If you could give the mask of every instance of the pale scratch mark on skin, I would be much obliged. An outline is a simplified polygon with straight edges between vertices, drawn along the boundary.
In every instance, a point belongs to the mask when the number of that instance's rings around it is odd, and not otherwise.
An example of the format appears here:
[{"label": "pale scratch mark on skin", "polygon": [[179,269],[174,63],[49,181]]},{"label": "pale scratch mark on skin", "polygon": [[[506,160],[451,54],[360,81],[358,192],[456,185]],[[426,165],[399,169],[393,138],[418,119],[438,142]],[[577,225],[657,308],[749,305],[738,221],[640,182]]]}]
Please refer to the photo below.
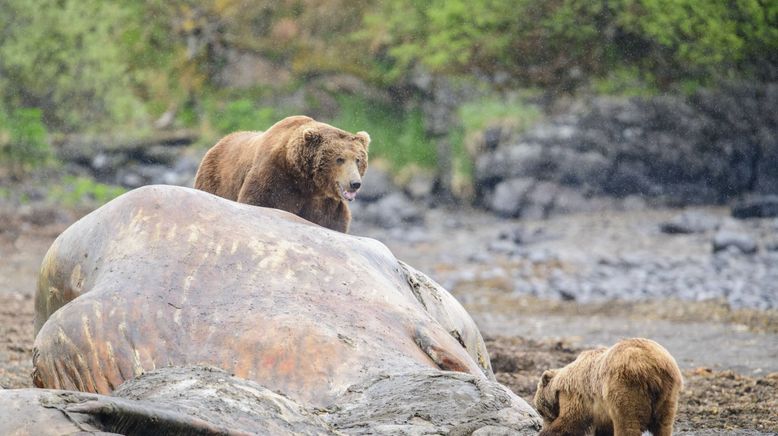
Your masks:
[{"label": "pale scratch mark on skin", "polygon": [[[97,353],[97,349],[94,343],[89,325],[89,317],[86,315],[82,315],[81,322],[82,320],[82,328],[84,336],[88,345],[88,349],[90,350],[94,357],[95,362],[99,364],[99,357]],[[102,374],[101,368],[94,368],[98,376]]]},{"label": "pale scratch mark on skin", "polygon": [[73,269],[71,273],[70,280],[70,287],[76,295],[80,294],[81,288],[83,284],[83,279],[81,271],[81,264],[76,264]]},{"label": "pale scratch mark on skin", "polygon": [[193,224],[192,224],[188,226],[189,231],[190,231],[188,239],[189,244],[190,243],[196,243],[199,237],[199,230],[197,226]]},{"label": "pale scratch mark on skin", "polygon": [[175,223],[174,222],[168,231],[166,237],[168,240],[172,240],[175,238],[177,231],[177,224]]},{"label": "pale scratch mark on skin", "polygon": [[211,241],[209,241],[205,251],[202,252],[202,260],[205,261],[213,250],[214,242],[212,239]]},{"label": "pale scratch mark on skin", "polygon": [[[99,349],[92,344],[94,340],[91,335],[91,331],[88,331],[88,326],[85,321],[85,328],[89,334],[89,338],[96,363],[98,367],[98,372],[104,381],[107,388],[110,389],[111,384],[107,374],[106,373],[103,366],[103,360],[98,353]],[[103,325],[102,306],[100,303],[95,301],[91,304],[94,312],[95,325],[99,326]],[[97,381],[97,378],[93,379]]]},{"label": "pale scratch mark on skin", "polygon": [[143,373],[143,370],[140,358],[140,354],[138,349],[137,348],[133,348],[134,368],[135,376],[138,376]]},{"label": "pale scratch mark on skin", "polygon": [[54,373],[57,379],[54,388],[57,389],[67,389],[63,380],[64,374],[64,369],[60,360],[52,360],[55,369]]},{"label": "pale scratch mark on skin", "polygon": [[254,261],[258,258],[266,255],[266,247],[264,243],[254,238],[252,238],[247,245],[252,252],[252,261]]},{"label": "pale scratch mark on skin", "polygon": [[58,303],[61,299],[61,294],[59,289],[55,287],[50,286],[48,290],[48,294],[46,298],[46,314],[52,314],[54,305]]},{"label": "pale scratch mark on skin", "polygon": [[184,279],[184,283],[182,288],[181,299],[179,305],[173,306],[176,310],[173,317],[174,322],[181,327],[181,315],[183,311],[179,308],[184,307],[184,306],[188,299],[188,293],[191,288],[194,279],[194,275],[189,275]]},{"label": "pale scratch mark on skin", "polygon": [[72,362],[71,366],[74,380],[74,383],[76,383],[80,390],[84,391],[88,390],[86,384],[81,376],[81,371],[79,371],[79,366],[84,368],[84,374],[89,374],[88,365],[80,354],[75,353],[76,362]]},{"label": "pale scratch mark on skin", "polygon": [[140,375],[143,371],[143,369],[140,361],[140,357],[134,343],[128,334],[126,322],[123,321],[118,324],[118,329],[120,333],[124,336],[130,347],[132,351],[133,361],[132,363],[133,367],[133,375],[136,376]]},{"label": "pale scratch mark on skin", "polygon": [[[116,360],[114,351],[111,342],[106,342],[107,359],[109,364],[115,369],[116,374],[118,374],[121,380],[124,380],[124,377],[122,373],[121,369]],[[106,380],[108,383],[110,389],[113,390],[116,388],[110,381]]]},{"label": "pale scratch mark on skin", "polygon": [[260,261],[258,266],[262,269],[278,269],[285,262],[288,257],[288,253],[291,251],[289,245],[282,243],[277,243],[275,251],[269,254],[266,251],[262,253],[266,256]]},{"label": "pale scratch mark on skin", "polygon": [[180,328],[181,324],[181,310],[176,309],[173,318],[174,323],[178,325]]},{"label": "pale scratch mark on skin", "polygon": [[233,240],[232,243],[230,251],[230,254],[235,254],[239,245],[237,240]]},{"label": "pale scratch mark on skin", "polygon": [[142,207],[139,207],[136,212],[133,216],[130,223],[130,227],[133,227],[137,225],[142,220],[144,216],[143,212],[144,212]]},{"label": "pale scratch mark on skin", "polygon": [[[74,359],[85,369],[88,375],[88,367],[82,355],[78,352],[80,348],[72,341],[61,326],[59,326],[57,334],[57,338],[62,345],[67,347],[70,349]],[[73,374],[78,378],[78,382],[84,391],[88,389],[85,382],[80,378],[80,374],[76,369]],[[60,372],[59,367],[55,374],[58,380],[59,386],[63,386],[64,384],[60,376],[64,377],[66,375]],[[76,380],[71,381],[75,384]]]}]

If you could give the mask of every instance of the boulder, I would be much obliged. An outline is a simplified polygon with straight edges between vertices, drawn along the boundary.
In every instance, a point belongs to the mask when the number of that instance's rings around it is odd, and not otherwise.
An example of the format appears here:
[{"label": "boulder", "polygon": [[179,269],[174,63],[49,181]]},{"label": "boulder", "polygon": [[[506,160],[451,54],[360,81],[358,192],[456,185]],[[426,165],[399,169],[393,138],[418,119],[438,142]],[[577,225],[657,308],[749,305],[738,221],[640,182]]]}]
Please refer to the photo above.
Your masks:
[{"label": "boulder", "polygon": [[[732,207],[732,216],[736,218],[757,218],[778,217],[778,195],[758,195],[741,201]],[[778,167],[776,167],[776,171],[778,171]]]},{"label": "boulder", "polygon": [[714,235],[712,244],[714,253],[725,250],[731,247],[745,254],[752,254],[758,252],[758,246],[753,237],[746,233],[728,229],[722,229]]},{"label": "boulder", "polygon": [[720,220],[715,216],[698,211],[687,211],[676,216],[660,224],[660,230],[665,233],[670,234],[682,234],[703,233],[718,228],[720,224]]}]

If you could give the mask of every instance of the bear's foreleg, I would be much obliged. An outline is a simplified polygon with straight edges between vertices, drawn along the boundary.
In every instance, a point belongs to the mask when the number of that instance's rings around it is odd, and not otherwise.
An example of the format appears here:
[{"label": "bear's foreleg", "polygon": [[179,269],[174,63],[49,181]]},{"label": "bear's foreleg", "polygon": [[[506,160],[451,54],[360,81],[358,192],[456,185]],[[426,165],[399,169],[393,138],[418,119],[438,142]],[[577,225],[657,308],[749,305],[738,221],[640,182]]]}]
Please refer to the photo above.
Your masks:
[{"label": "bear's foreleg", "polygon": [[300,214],[303,218],[327,228],[344,233],[348,233],[351,217],[351,213],[346,202],[329,199],[318,199],[309,202],[302,210]]},{"label": "bear's foreleg", "polygon": [[592,426],[593,420],[590,412],[585,407],[585,399],[579,398],[560,392],[559,395],[559,403],[560,411],[559,416],[541,430],[539,436],[578,436],[586,434]]}]

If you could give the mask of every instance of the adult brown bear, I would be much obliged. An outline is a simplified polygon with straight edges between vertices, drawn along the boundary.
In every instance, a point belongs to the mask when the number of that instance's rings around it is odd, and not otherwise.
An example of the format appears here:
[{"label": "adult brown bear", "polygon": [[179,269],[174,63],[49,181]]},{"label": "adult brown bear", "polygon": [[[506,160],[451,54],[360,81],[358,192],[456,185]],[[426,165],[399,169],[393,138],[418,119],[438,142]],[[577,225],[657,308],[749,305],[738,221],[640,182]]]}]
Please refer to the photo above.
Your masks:
[{"label": "adult brown bear", "polygon": [[223,138],[205,155],[196,175],[195,188],[242,203],[285,210],[315,223],[344,233],[348,231],[351,215],[347,202],[355,198],[367,168],[370,137],[365,131],[353,134],[305,116],[292,116],[281,120],[264,132],[235,132]]},{"label": "adult brown bear", "polygon": [[621,341],[610,348],[603,347],[582,352],[575,361],[560,369],[548,370],[543,373],[534,398],[535,406],[544,420],[541,436],[582,435],[594,430],[594,435],[639,436],[648,429],[654,436],[671,436],[679,396],[682,386],[682,376],[674,359],[660,344],[647,339],[635,338]]}]

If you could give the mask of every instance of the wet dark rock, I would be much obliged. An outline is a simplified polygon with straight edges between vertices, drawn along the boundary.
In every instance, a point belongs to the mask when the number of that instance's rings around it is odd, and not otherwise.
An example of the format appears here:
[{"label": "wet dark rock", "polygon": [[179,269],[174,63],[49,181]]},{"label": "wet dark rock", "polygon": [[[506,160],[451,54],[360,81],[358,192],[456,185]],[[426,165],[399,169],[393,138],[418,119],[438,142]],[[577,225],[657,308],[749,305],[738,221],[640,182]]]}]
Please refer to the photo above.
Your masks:
[{"label": "wet dark rock", "polygon": [[672,234],[684,234],[703,233],[718,228],[720,221],[718,218],[712,215],[697,211],[687,211],[676,216],[660,224],[660,230],[665,233]]},{"label": "wet dark rock", "polygon": [[402,227],[411,224],[419,224],[423,222],[424,216],[421,209],[401,192],[392,192],[377,201],[370,203],[362,203],[356,202],[351,205],[353,219],[377,225],[384,228]]},{"label": "wet dark rock", "polygon": [[519,245],[526,245],[545,240],[549,238],[545,231],[542,227],[532,229],[522,225],[520,225],[501,231],[498,235],[498,240],[507,240]]},{"label": "wet dark rock", "polygon": [[510,255],[519,253],[519,248],[514,242],[506,240],[498,240],[496,241],[491,241],[487,246],[487,250],[492,253],[503,254]]},{"label": "wet dark rock", "polygon": [[748,234],[734,230],[722,229],[713,236],[713,251],[718,252],[732,247],[745,254],[752,254],[757,252],[758,248],[756,241]]},{"label": "wet dark rock", "polygon": [[430,242],[430,236],[428,231],[423,226],[417,225],[409,226],[394,227],[389,230],[389,235],[394,239],[412,244],[424,243],[425,242]]},{"label": "wet dark rock", "polygon": [[389,173],[380,167],[370,167],[363,178],[363,184],[359,192],[358,197],[360,201],[365,201],[370,202],[378,200],[382,198],[388,194],[397,190],[392,181]]},{"label": "wet dark rock", "polygon": [[502,216],[507,217],[515,217],[520,216],[522,211],[527,194],[534,185],[534,180],[527,178],[517,178],[504,181],[500,183],[496,186],[490,202],[490,209]]},{"label": "wet dark rock", "polygon": [[17,210],[19,218],[24,222],[39,226],[43,226],[58,223],[68,223],[72,218],[65,211],[60,208],[40,203],[29,204],[21,205]]},{"label": "wet dark rock", "polygon": [[128,170],[120,170],[116,175],[115,181],[114,183],[125,187],[132,188],[138,187],[144,185],[144,178],[139,174],[135,172]]},{"label": "wet dark rock", "polygon": [[[483,198],[492,198],[497,190],[501,189],[500,197],[510,197],[505,188],[526,189],[524,185],[507,185],[503,183],[519,178],[552,183],[575,190],[584,198],[607,196],[619,199],[632,195],[645,196],[664,204],[677,206],[725,202],[733,197],[749,193],[778,194],[778,135],[778,122],[773,114],[778,106],[778,83],[728,85],[715,92],[701,91],[689,98],[663,97],[623,99],[608,97],[595,98],[520,135],[501,135],[499,144],[490,151],[486,149],[476,158],[474,178]],[[494,202],[482,204],[502,214],[518,217],[514,206],[522,195],[521,191],[514,196],[514,201],[502,209],[494,209]],[[573,211],[577,208],[553,207],[547,210],[552,214]],[[535,215],[538,208],[529,206]]]},{"label": "wet dark rock", "polygon": [[[778,195],[765,195],[752,197],[737,204],[732,208],[732,216],[736,218],[755,218],[778,217]],[[773,169],[778,173],[778,166]]]},{"label": "wet dark rock", "polygon": [[115,173],[121,166],[125,165],[128,160],[127,156],[123,154],[111,154],[103,152],[99,152],[91,161],[91,168],[99,175],[107,175]]},{"label": "wet dark rock", "polygon": [[189,147],[197,137],[192,131],[159,131],[148,137],[135,138],[131,137],[91,135],[71,135],[56,141],[58,158],[63,161],[69,173],[91,176],[101,182],[120,185],[130,189],[147,184],[169,184],[185,186],[191,186],[200,158],[193,159]]},{"label": "wet dark rock", "polygon": [[613,203],[603,198],[587,198],[577,190],[553,182],[541,181],[524,177],[505,180],[497,184],[493,192],[488,196],[487,207],[494,212],[503,217],[510,218],[520,217],[530,219],[543,219],[556,214],[565,213],[593,211],[608,207],[613,207]]},{"label": "wet dark rock", "polygon": [[482,150],[494,150],[498,145],[503,135],[503,130],[502,126],[493,126],[485,129],[482,135]]},{"label": "wet dark rock", "polygon": [[157,144],[144,148],[143,157],[143,163],[160,164],[170,166],[176,162],[181,154],[180,148]]},{"label": "wet dark rock", "polygon": [[122,168],[117,172],[116,179],[117,184],[131,188],[136,188],[144,185],[157,184],[172,184],[167,182],[172,178],[171,169],[164,165],[155,164],[151,165],[133,164]]},{"label": "wet dark rock", "polygon": [[413,174],[404,187],[404,191],[411,199],[418,200],[430,198],[433,192],[435,181],[434,176],[430,173],[418,172]]}]

